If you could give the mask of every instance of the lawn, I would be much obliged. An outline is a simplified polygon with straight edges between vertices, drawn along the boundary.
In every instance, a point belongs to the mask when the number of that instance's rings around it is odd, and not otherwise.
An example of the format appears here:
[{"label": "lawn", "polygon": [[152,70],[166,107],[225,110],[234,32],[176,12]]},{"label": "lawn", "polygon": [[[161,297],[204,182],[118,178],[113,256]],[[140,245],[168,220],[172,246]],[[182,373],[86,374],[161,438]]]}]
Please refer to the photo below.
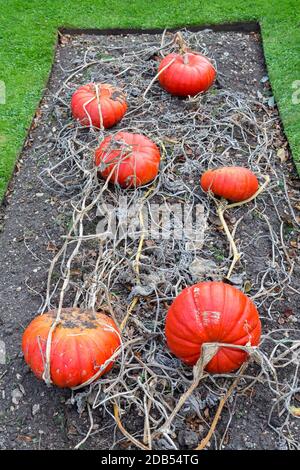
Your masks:
[{"label": "lawn", "polygon": [[26,2],[19,0],[0,0],[0,48],[1,52],[0,73],[0,81],[4,82],[6,89],[6,103],[2,105],[0,95],[0,198],[4,194],[18,154],[46,83],[52,62],[58,27],[98,28],[129,27],[135,28],[174,27],[202,24],[256,20],[259,21],[262,29],[263,43],[269,75],[285,129],[293,154],[294,159],[300,172],[300,92],[296,92],[300,87],[300,13],[299,0],[238,0],[211,0],[207,1],[185,0],[180,1],[174,0],[97,0],[89,1],[33,0]]}]

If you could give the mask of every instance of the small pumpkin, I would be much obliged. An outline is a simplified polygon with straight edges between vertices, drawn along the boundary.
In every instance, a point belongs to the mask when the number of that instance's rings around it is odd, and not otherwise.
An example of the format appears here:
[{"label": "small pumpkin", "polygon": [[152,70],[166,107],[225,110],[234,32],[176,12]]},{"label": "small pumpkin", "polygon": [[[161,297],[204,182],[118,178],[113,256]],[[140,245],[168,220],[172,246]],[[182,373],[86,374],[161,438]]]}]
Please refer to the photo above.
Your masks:
[{"label": "small pumpkin", "polygon": [[[108,361],[120,345],[120,336],[114,321],[105,314],[77,308],[64,308],[61,313],[61,321],[54,330],[52,337],[50,357],[50,374],[52,382],[59,387],[66,387],[71,388],[82,384],[93,377],[108,360],[107,365],[99,376],[109,371],[113,365],[113,361]],[[41,380],[44,372],[46,344],[50,328],[56,317],[57,311],[53,310],[33,319],[24,332],[22,340],[22,348],[26,362],[37,377]]]},{"label": "small pumpkin", "polygon": [[160,63],[158,70],[159,74],[158,78],[161,85],[164,89],[173,95],[180,96],[193,96],[201,92],[208,90],[213,83],[216,76],[215,68],[207,58],[200,54],[192,52],[184,52],[183,54],[177,53],[168,54]]},{"label": "small pumpkin", "polygon": [[71,109],[74,118],[80,121],[81,124],[85,126],[93,126],[97,128],[110,128],[120,121],[123,117],[127,109],[127,106],[125,94],[118,88],[110,84],[93,83],[89,83],[78,88],[73,95],[71,99]]},{"label": "small pumpkin", "polygon": [[230,167],[223,167],[206,171],[202,176],[200,182],[202,189],[207,192],[209,190],[216,195],[234,202],[244,201],[254,195],[258,189],[259,185],[256,175],[250,170],[246,168],[237,166],[232,166]]},{"label": "small pumpkin", "polygon": [[[253,346],[258,345],[261,333],[261,324],[257,310],[253,302],[243,293],[231,285],[221,282],[212,281],[199,283],[185,289],[178,295],[169,308],[166,319],[165,328],[167,343],[170,350],[185,363],[189,365],[194,365],[200,357],[201,350],[203,343],[214,342],[241,345],[251,344]],[[217,353],[206,366],[206,370],[211,373],[225,373],[238,369],[248,357],[244,351],[227,347],[220,347]]]},{"label": "small pumpkin", "polygon": [[147,137],[141,134],[120,131],[114,135],[109,136],[104,139],[95,153],[95,164],[99,167],[99,171],[103,178],[110,178],[110,182],[117,184],[124,188],[137,187],[146,184],[151,181],[157,176],[160,162],[160,151],[156,144]]}]

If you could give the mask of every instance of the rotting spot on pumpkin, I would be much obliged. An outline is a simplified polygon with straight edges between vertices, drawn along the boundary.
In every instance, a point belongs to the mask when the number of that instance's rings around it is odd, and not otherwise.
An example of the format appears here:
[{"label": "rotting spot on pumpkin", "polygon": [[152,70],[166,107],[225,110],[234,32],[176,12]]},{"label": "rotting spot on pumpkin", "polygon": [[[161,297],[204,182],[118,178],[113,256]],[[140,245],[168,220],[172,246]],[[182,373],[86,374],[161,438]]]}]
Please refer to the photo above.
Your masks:
[{"label": "rotting spot on pumpkin", "polygon": [[124,93],[123,93],[119,90],[115,90],[111,95],[110,97],[112,100],[121,102],[124,101],[125,97]]},{"label": "rotting spot on pumpkin", "polygon": [[[89,329],[97,329],[97,323],[95,315],[92,310],[84,311],[78,308],[64,308],[61,312],[61,323],[58,327],[73,329],[79,328],[80,330]],[[51,318],[55,318],[57,314],[57,310],[53,310],[47,313]]]}]

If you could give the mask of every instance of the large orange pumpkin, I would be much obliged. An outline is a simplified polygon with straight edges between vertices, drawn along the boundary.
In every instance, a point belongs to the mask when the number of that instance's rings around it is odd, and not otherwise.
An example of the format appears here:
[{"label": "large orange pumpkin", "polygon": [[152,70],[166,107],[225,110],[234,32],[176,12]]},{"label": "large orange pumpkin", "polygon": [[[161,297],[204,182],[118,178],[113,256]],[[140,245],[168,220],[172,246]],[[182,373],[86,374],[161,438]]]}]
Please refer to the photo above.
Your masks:
[{"label": "large orange pumpkin", "polygon": [[158,77],[160,84],[165,90],[174,95],[181,96],[193,96],[208,89],[212,85],[217,73],[210,61],[202,55],[191,52],[186,52],[182,54],[176,53],[168,54],[160,63],[158,71],[160,73]]},{"label": "large orange pumpkin", "polygon": [[160,152],[156,144],[144,135],[121,131],[116,134],[105,138],[95,153],[95,161],[103,178],[110,178],[110,182],[117,184],[124,188],[137,187],[146,184],[154,179],[158,174],[160,159]]},{"label": "large orange pumpkin", "polygon": [[200,182],[201,186],[204,191],[211,191],[216,195],[234,202],[237,202],[245,200],[253,196],[258,189],[259,185],[258,180],[254,173],[250,170],[243,167],[233,166],[231,167],[223,167],[206,171],[202,176]]},{"label": "large orange pumpkin", "polygon": [[82,125],[87,126],[93,126],[97,128],[110,128],[120,121],[124,115],[127,109],[127,105],[125,95],[120,89],[109,84],[91,83],[90,84],[84,85],[78,88],[73,95],[71,101],[71,106],[73,117],[81,122]]},{"label": "large orange pumpkin", "polygon": [[[221,282],[202,282],[186,288],[176,297],[168,311],[166,319],[165,330],[168,347],[179,358],[188,365],[194,365],[200,357],[201,349],[203,344],[212,342],[242,345],[249,343],[254,346],[259,343],[261,332],[261,325],[257,309],[252,301],[243,293],[231,285]],[[227,347],[221,347],[205,368],[212,373],[225,373],[237,369],[247,359],[247,355],[244,351]]]},{"label": "large orange pumpkin", "polygon": [[[109,360],[120,345],[120,336],[114,321],[103,313],[81,310],[77,308],[64,308],[61,313],[61,322],[55,329],[52,336],[50,360],[50,374],[52,382],[59,387],[74,387],[82,384],[93,377],[104,363]],[[22,348],[25,360],[36,376],[41,379],[44,371],[46,344],[50,328],[54,321],[57,312],[54,310],[38,316],[31,322],[25,330],[22,340]],[[110,370],[114,361],[110,361],[99,376]]]}]

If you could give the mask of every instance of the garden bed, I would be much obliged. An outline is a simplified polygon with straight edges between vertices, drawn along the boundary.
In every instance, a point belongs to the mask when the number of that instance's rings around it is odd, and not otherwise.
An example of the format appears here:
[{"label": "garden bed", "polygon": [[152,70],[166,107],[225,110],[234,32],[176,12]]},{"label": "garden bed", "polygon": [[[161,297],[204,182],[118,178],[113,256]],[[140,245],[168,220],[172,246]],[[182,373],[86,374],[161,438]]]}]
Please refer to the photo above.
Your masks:
[{"label": "garden bed", "polygon": [[[153,448],[194,448],[208,433],[221,398],[237,376],[205,377],[175,419],[170,434],[155,434],[192,380],[192,372],[167,351],[163,332],[165,315],[169,304],[181,289],[200,280],[224,280],[230,264],[228,242],[217,217],[213,200],[201,191],[198,178],[209,167],[232,164],[249,166],[258,176],[269,175],[271,180],[266,189],[255,201],[227,213],[227,220],[243,255],[230,281],[254,299],[262,317],[264,337],[261,348],[265,361],[262,365],[251,363],[241,377],[226,405],[208,448],[249,449],[297,448],[297,420],[289,411],[289,406],[299,406],[298,377],[299,356],[288,351],[300,338],[299,311],[299,184],[269,85],[259,33],[215,32],[208,29],[198,32],[182,31],[189,46],[213,59],[219,77],[209,93],[188,100],[172,97],[154,83],[144,98],[143,94],[155,74],[160,56],[174,49],[173,33],[129,35],[61,35],[48,87],[29,134],[7,197],[3,214],[0,261],[1,311],[1,338],[6,344],[7,363],[1,367],[0,444],[3,448],[72,448],[86,437],[92,423],[91,433],[82,448],[133,448],[132,438],[146,446],[150,428]],[[37,381],[24,363],[20,349],[23,328],[47,304],[56,307],[59,299],[62,275],[66,274],[66,262],[78,237],[78,225],[69,239],[64,238],[74,224],[74,210],[78,214],[84,198],[94,204],[82,220],[85,236],[71,265],[69,286],[63,304],[91,306],[114,315],[120,325],[133,302],[124,331],[124,352],[111,373],[90,388],[72,393],[51,388]],[[109,186],[104,190],[104,182],[97,179],[93,163],[93,151],[105,135],[121,129],[144,133],[157,143],[163,156],[159,178],[146,188],[128,192]],[[123,232],[101,242],[95,237],[97,224],[110,211],[121,226],[121,214],[114,213],[125,194],[132,214],[138,215],[142,204],[150,211],[159,204],[170,209],[174,204],[182,204],[194,211],[200,208],[203,234],[202,243],[196,244],[186,236],[174,240],[172,236],[144,236],[139,223],[134,234]],[[109,131],[88,131],[72,120],[69,107],[71,95],[79,85],[92,81],[110,82],[126,89],[129,108],[122,122]],[[121,421],[130,436],[121,433],[113,417],[113,404],[117,404]],[[140,258],[138,280],[135,262],[141,237],[144,241]],[[271,364],[278,372],[278,384],[272,374]],[[52,274],[47,291],[47,275],[51,264]],[[52,263],[61,248],[63,253],[56,264]]]}]

